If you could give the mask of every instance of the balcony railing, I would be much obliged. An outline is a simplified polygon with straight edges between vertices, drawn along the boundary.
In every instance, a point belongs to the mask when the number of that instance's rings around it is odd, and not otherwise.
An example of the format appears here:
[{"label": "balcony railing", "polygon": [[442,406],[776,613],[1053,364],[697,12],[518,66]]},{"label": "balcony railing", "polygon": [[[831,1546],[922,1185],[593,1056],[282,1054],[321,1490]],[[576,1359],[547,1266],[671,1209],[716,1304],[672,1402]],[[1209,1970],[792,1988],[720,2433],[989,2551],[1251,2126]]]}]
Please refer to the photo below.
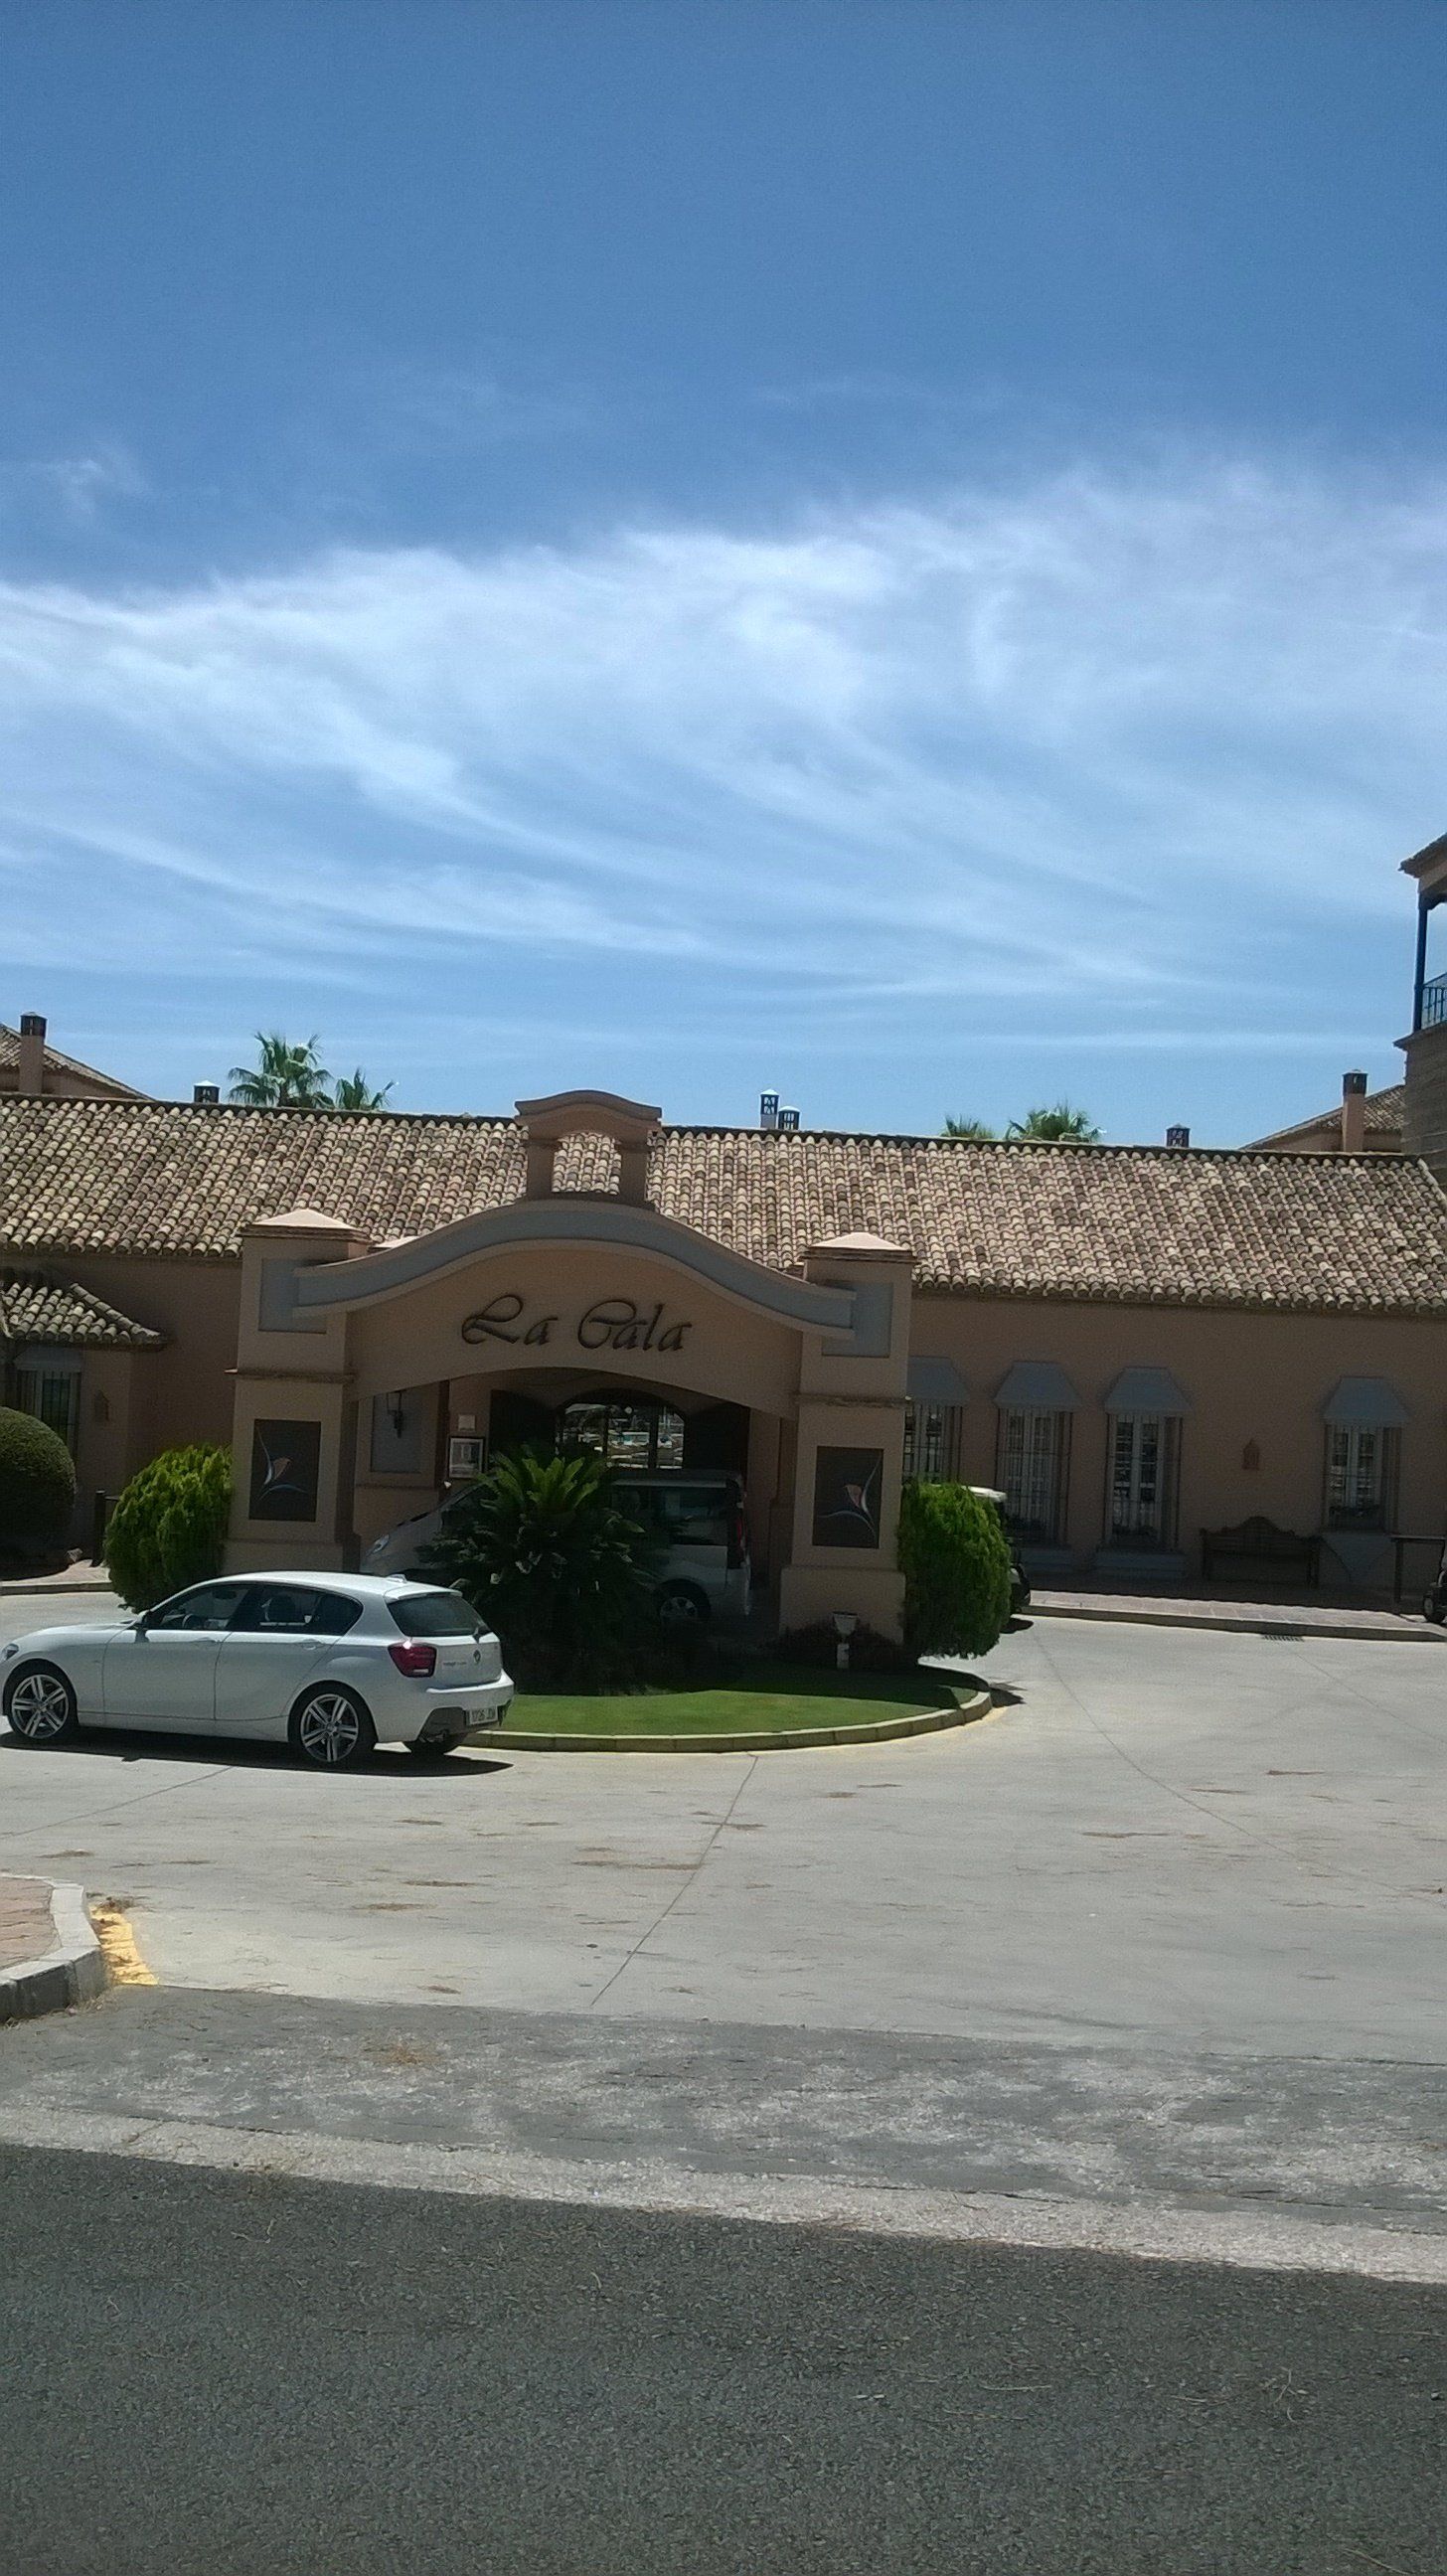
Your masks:
[{"label": "balcony railing", "polygon": [[1447,974],[1425,982],[1421,988],[1418,1027],[1431,1027],[1447,1022]]}]

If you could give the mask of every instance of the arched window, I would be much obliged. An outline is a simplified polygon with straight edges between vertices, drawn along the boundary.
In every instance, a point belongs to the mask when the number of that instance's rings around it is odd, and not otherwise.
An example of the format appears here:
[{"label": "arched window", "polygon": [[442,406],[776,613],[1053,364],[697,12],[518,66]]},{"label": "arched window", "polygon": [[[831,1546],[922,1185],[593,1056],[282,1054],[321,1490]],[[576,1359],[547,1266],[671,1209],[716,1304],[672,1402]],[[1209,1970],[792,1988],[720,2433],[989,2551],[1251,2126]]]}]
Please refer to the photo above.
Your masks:
[{"label": "arched window", "polygon": [[676,1409],[656,1400],[606,1396],[572,1401],[559,1415],[559,1444],[565,1448],[587,1448],[597,1451],[614,1467],[639,1469],[681,1469],[683,1465],[684,1421]]}]

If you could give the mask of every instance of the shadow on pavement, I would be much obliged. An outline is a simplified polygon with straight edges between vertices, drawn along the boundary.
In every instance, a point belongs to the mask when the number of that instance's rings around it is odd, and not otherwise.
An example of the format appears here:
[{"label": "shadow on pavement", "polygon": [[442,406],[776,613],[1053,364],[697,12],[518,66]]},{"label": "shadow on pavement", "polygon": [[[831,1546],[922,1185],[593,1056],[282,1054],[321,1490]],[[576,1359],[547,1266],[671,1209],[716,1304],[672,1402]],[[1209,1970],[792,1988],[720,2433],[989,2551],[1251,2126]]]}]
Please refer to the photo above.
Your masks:
[{"label": "shadow on pavement", "polygon": [[[62,1744],[30,1747],[9,1731],[0,1735],[0,1755],[14,1754],[32,1760],[37,1752],[82,1758],[100,1758],[127,1763],[159,1759],[242,1768],[290,1770],[305,1775],[317,1768],[300,1760],[288,1745],[216,1734],[183,1735],[166,1730],[92,1729]],[[473,1751],[412,1755],[399,1745],[382,1745],[361,1765],[340,1776],[389,1780],[440,1775],[458,1779],[487,1776],[513,1767],[508,1761]]]}]

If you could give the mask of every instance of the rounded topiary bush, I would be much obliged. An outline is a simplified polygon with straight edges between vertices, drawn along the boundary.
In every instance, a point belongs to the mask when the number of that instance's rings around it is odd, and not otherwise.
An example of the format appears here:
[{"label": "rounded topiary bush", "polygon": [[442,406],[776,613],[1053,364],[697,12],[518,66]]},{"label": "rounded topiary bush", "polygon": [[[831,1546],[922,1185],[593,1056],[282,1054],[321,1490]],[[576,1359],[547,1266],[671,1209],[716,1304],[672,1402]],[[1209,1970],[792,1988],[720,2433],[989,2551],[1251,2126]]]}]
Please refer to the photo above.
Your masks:
[{"label": "rounded topiary bush", "polygon": [[897,1559],[904,1578],[903,1623],[906,1643],[912,1653],[982,1655],[996,1644],[1011,1614],[1011,1554],[997,1507],[964,1484],[907,1482],[901,1499]]},{"label": "rounded topiary bush", "polygon": [[68,1544],[76,1491],[74,1466],[65,1444],[49,1426],[31,1415],[0,1407],[0,1556],[9,1561],[40,1562],[63,1558]]},{"label": "rounded topiary bush", "polygon": [[231,1501],[230,1452],[215,1446],[200,1444],[162,1452],[132,1478],[117,1500],[106,1534],[106,1559],[115,1588],[129,1608],[142,1611],[191,1584],[208,1579],[220,1572]]}]

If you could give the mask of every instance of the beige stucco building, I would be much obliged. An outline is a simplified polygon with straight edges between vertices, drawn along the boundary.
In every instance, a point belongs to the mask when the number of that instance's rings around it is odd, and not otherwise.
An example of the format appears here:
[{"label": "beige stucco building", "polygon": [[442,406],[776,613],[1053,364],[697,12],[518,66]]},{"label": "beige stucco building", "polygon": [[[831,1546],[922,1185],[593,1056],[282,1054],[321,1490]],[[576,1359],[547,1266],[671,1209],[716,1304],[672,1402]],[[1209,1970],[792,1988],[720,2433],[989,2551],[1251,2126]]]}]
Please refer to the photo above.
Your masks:
[{"label": "beige stucco building", "polygon": [[849,1609],[887,1629],[898,1615],[894,1525],[904,1475],[939,1472],[1001,1487],[1034,1565],[1177,1578],[1198,1568],[1202,1533],[1255,1516],[1322,1539],[1322,1580],[1334,1586],[1390,1580],[1393,1534],[1441,1531],[1447,1495],[1447,989],[1425,977],[1427,913],[1447,894],[1447,845],[1412,860],[1424,925],[1403,1100],[1406,1152],[1152,1149],[670,1126],[655,1107],[589,1092],[521,1102],[512,1118],[258,1110],[46,1087],[0,1094],[0,1340],[12,1397],[55,1420],[76,1451],[83,1513],[159,1448],[192,1438],[232,1442],[237,1476],[232,1561],[337,1564],[509,1442],[579,1427],[629,1459],[737,1468],[746,1481],[754,1561],[786,1626]]}]

